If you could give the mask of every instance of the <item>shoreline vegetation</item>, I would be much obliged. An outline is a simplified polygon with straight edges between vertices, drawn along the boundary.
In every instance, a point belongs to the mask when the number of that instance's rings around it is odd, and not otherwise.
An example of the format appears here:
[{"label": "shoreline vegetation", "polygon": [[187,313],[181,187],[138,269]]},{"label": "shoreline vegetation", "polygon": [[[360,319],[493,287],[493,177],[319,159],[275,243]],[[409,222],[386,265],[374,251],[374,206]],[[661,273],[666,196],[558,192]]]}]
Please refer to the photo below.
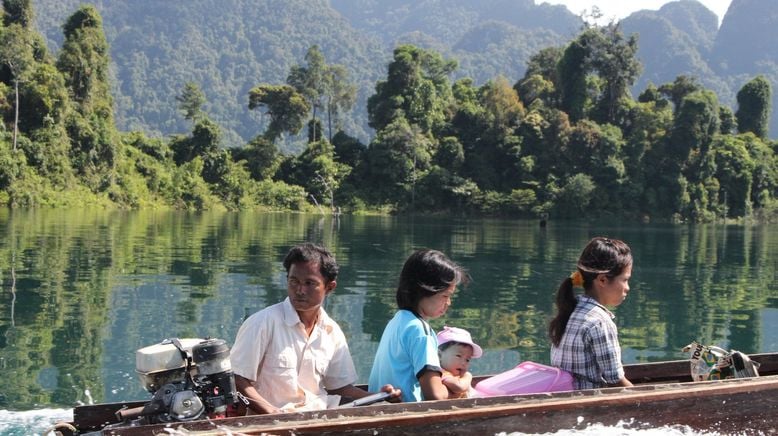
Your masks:
[{"label": "shoreline vegetation", "polygon": [[[222,148],[220,127],[202,109],[207,100],[198,83],[188,82],[176,98],[179,110],[192,126],[191,132],[160,139],[138,131],[122,132],[116,128],[109,76],[109,49],[98,10],[84,4],[63,24],[64,42],[57,54],[48,53],[43,37],[34,29],[32,0],[4,0],[0,32],[0,203],[9,207],[92,207],[126,209],[164,208],[188,210],[277,210],[332,214],[438,214],[470,216],[565,219],[598,217],[595,211],[609,211],[609,216],[640,221],[707,222],[778,221],[778,143],[767,137],[772,87],[764,76],[755,76],[738,91],[736,109],[721,104],[716,94],[689,76],[678,76],[673,82],[647,86],[635,100],[629,92],[643,69],[636,56],[638,39],[622,33],[618,24],[588,25],[566,46],[544,48],[531,57],[525,76],[513,84],[500,75],[478,87],[471,78],[450,79],[458,64],[436,52],[411,45],[399,45],[367,102],[368,123],[375,133],[367,145],[340,129],[344,118],[356,103],[357,88],[344,65],[330,64],[316,45],[310,47],[303,61],[289,70],[286,83],[259,83],[249,90],[247,111],[259,112],[261,133],[242,147]],[[282,155],[278,143],[301,132],[308,132],[304,150],[296,155]]]}]

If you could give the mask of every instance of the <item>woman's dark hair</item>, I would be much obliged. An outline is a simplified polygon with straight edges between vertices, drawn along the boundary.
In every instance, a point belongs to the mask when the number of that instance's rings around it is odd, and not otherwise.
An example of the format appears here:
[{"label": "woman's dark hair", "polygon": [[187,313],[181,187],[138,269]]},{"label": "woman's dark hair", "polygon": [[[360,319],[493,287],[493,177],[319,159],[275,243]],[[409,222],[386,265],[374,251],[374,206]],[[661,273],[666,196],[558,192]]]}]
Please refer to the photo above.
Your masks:
[{"label": "woman's dark hair", "polygon": [[[577,264],[577,268],[583,278],[583,286],[586,291],[590,290],[593,282],[599,274],[604,274],[610,279],[620,275],[625,268],[632,264],[633,260],[630,247],[623,241],[601,237],[594,237],[586,246],[580,256]],[[575,309],[576,303],[572,280],[569,276],[561,283],[556,296],[557,315],[549,324],[549,336],[553,345],[558,346],[560,343],[570,317]]]},{"label": "woman's dark hair", "polygon": [[339,267],[333,255],[324,247],[320,245],[311,243],[304,243],[295,246],[290,249],[282,262],[287,274],[292,264],[300,263],[315,262],[319,264],[320,272],[328,283],[336,279],[339,271]]},{"label": "woman's dark hair", "polygon": [[417,312],[418,304],[423,298],[429,297],[447,289],[453,284],[465,284],[470,280],[463,268],[451,260],[440,251],[428,249],[422,249],[414,252],[406,261],[401,272],[396,296],[398,308]]}]

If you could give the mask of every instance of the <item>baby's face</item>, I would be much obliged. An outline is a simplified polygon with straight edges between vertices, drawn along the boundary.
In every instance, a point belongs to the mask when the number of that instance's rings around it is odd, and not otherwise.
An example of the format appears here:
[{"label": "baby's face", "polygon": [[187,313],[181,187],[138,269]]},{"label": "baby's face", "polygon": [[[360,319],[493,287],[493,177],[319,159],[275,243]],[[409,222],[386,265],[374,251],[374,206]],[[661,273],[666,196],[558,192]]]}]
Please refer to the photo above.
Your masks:
[{"label": "baby's face", "polygon": [[473,350],[471,346],[466,344],[453,344],[440,353],[440,362],[442,367],[456,376],[462,376],[469,368],[469,364],[473,354]]}]

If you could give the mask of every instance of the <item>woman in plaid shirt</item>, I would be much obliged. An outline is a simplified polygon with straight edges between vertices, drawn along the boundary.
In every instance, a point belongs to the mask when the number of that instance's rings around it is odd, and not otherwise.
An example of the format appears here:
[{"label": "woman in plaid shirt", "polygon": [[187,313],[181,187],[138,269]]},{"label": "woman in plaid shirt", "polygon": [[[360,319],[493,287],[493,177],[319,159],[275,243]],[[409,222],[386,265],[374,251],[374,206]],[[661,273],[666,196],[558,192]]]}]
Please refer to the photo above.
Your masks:
[{"label": "woman in plaid shirt", "polygon": [[[613,320],[615,316],[606,306],[615,307],[623,302],[629,291],[629,280],[631,276],[633,259],[629,246],[623,241],[596,236],[585,247],[577,263],[577,270],[560,285],[556,296],[557,314],[550,324],[549,333],[552,344],[551,353],[551,364],[573,374],[576,389],[587,389],[611,386],[632,386],[631,382],[625,378],[621,357],[617,328]],[[583,287],[584,293],[576,297],[574,287]]]}]

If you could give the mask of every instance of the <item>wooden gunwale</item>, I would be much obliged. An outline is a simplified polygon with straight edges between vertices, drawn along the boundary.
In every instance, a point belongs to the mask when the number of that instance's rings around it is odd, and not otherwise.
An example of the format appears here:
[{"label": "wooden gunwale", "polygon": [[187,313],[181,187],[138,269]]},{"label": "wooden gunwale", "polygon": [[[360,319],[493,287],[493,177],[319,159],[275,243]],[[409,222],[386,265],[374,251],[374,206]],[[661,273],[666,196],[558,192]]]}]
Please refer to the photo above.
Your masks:
[{"label": "wooden gunwale", "polygon": [[[584,413],[588,407],[606,408],[630,406],[634,408],[642,406],[645,411],[639,414],[643,416],[648,405],[661,402],[668,403],[678,400],[703,400],[702,404],[709,404],[720,396],[731,397],[738,395],[760,397],[758,393],[767,393],[772,396],[778,396],[778,375],[753,379],[740,379],[619,388],[610,388],[598,390],[522,396],[513,396],[429,402],[409,404],[400,411],[390,410],[398,405],[375,406],[343,411],[306,412],[298,415],[298,419],[283,421],[284,417],[254,416],[228,419],[210,423],[182,425],[190,435],[221,435],[238,432],[242,434],[285,434],[358,433],[365,431],[381,430],[380,435],[393,430],[403,433],[440,424],[446,425],[453,420],[464,422],[520,416],[526,419],[536,414],[547,415],[562,411]],[[143,434],[156,434],[167,433],[171,426],[155,425],[148,428]],[[123,431],[110,434],[125,435],[136,435],[141,433]],[[649,408],[648,414],[669,408]],[[777,403],[769,408],[774,414],[778,407]]]},{"label": "wooden gunwale", "polygon": [[[126,435],[169,434],[172,428],[185,429],[186,434],[199,435],[234,434],[326,434],[361,433],[394,434],[421,433],[469,434],[480,431],[502,431],[517,425],[527,432],[548,432],[554,429],[575,428],[582,416],[601,418],[598,422],[615,424],[621,418],[632,416],[646,423],[657,425],[687,424],[695,428],[708,428],[711,416],[721,420],[719,430],[736,431],[743,422],[756,423],[755,428],[775,429],[778,425],[770,416],[778,416],[778,375],[756,378],[690,383],[688,360],[625,365],[626,376],[637,385],[632,388],[617,388],[557,393],[379,405],[357,408],[273,415],[238,417],[219,420],[108,429],[104,434]],[[778,374],[778,353],[751,355],[752,360],[762,363],[761,374]],[[762,411],[747,406],[754,400],[760,401]]]}]

